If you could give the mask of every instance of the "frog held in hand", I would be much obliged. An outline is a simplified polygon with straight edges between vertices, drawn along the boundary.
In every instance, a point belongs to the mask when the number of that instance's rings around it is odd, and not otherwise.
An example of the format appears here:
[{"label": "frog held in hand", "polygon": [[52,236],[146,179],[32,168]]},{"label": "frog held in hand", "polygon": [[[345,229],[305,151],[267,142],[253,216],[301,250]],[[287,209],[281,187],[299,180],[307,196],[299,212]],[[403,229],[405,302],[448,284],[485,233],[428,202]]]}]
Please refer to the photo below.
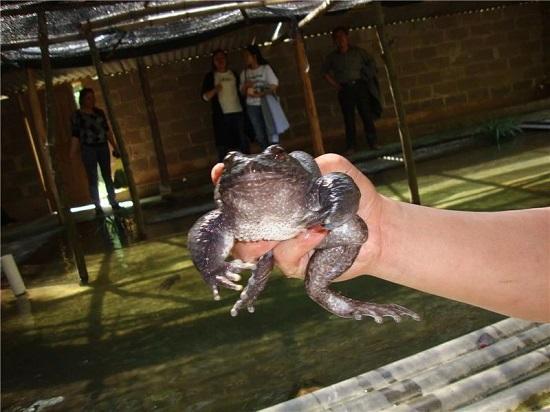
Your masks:
[{"label": "frog held in hand", "polygon": [[[224,158],[224,171],[216,186],[215,197],[217,208],[198,219],[188,233],[188,246],[193,262],[213,292],[215,300],[219,299],[219,287],[241,291],[240,298],[230,311],[234,317],[245,307],[252,313],[256,299],[265,287],[274,264],[272,251],[267,252],[255,263],[247,263],[240,260],[226,261],[235,241],[282,240],[291,239],[306,229],[320,225],[330,232],[317,247],[308,264],[305,279],[306,292],[316,302],[330,312],[340,317],[358,319],[371,316],[378,324],[387,316],[399,322],[405,315],[419,321],[418,314],[398,305],[369,303],[349,298],[329,289],[329,285],[352,265],[368,235],[367,224],[357,214],[361,193],[349,175],[336,172],[322,176],[320,170],[315,161],[309,154],[299,151],[288,153],[279,145],[272,145],[259,154],[245,155],[238,152],[231,152]],[[237,282],[242,278],[239,273],[246,269],[252,269],[252,273],[244,290]]]}]

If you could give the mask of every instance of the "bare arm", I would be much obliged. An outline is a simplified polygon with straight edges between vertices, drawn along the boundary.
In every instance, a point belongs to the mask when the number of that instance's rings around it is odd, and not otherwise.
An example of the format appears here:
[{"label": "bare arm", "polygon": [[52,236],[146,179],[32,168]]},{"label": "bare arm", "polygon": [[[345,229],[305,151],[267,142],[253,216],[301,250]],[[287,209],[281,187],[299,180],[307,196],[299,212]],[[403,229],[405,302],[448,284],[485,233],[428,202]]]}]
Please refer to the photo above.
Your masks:
[{"label": "bare arm", "polygon": [[[477,306],[500,313],[536,321],[550,322],[550,208],[497,212],[466,212],[442,210],[395,201],[378,194],[370,181],[345,158],[335,155],[325,155],[316,159],[323,174],[333,171],[345,172],[352,177],[362,192],[358,214],[369,224],[369,239],[363,246],[354,264],[339,280],[344,280],[368,274],[426,292]],[[234,250],[236,254],[247,261],[272,248],[277,265],[289,276],[302,277],[314,247],[324,238],[324,233],[316,229],[284,242],[256,242],[252,244],[238,244]]]},{"label": "bare arm", "polygon": [[508,315],[540,321],[550,321],[550,209],[535,209],[500,212],[458,212],[418,206],[382,198],[380,229],[382,235],[379,256],[375,261],[365,264],[362,269],[384,279],[437,295],[464,302]]},{"label": "bare arm", "polygon": [[213,89],[207,91],[203,94],[203,98],[205,101],[209,101],[222,89],[222,85],[221,84],[217,84]]},{"label": "bare arm", "polygon": [[72,160],[76,159],[78,152],[80,146],[79,139],[75,137],[71,137],[70,149],[70,153],[69,153],[71,161]]},{"label": "bare arm", "polygon": [[338,90],[342,89],[341,88],[341,86],[329,73],[325,74],[324,75],[325,80],[335,88]]}]

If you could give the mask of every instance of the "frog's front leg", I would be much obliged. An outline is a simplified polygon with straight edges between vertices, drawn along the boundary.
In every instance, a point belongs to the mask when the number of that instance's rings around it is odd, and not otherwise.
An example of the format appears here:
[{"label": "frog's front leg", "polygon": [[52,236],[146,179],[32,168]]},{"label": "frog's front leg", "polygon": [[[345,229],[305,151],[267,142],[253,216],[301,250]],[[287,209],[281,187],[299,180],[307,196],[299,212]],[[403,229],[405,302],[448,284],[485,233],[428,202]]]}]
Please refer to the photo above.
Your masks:
[{"label": "frog's front leg", "polygon": [[312,223],[322,223],[326,228],[331,230],[341,225],[353,217],[356,213],[358,209],[361,194],[359,189],[351,177],[343,173],[337,172],[333,172],[318,178],[309,192],[308,196],[307,205],[315,217]]},{"label": "frog's front leg", "polygon": [[225,261],[234,243],[234,239],[231,227],[231,222],[223,215],[221,208],[210,212],[201,217],[193,226],[190,230],[188,236],[188,247],[193,262],[200,272],[203,278],[211,287],[215,301],[220,299],[218,287],[221,286],[235,290],[241,290],[242,286],[233,282],[238,282],[241,278],[239,274],[241,270],[253,268],[255,265],[245,263],[238,260],[231,262]]},{"label": "frog's front leg", "polygon": [[248,281],[247,285],[240,295],[240,299],[236,302],[231,310],[231,316],[237,316],[240,309],[247,307],[247,309],[250,313],[254,312],[254,303],[266,285],[274,265],[273,251],[267,251],[259,260]]}]

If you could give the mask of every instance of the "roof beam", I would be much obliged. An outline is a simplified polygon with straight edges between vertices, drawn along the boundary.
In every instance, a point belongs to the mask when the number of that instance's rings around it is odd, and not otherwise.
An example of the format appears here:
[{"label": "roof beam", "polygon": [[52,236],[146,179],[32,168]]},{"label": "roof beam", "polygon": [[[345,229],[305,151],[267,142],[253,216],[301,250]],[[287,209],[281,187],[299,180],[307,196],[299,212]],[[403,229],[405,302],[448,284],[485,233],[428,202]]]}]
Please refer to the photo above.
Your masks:
[{"label": "roof beam", "polygon": [[46,12],[70,10],[81,9],[79,8],[96,7],[106,5],[112,5],[118,3],[111,1],[91,1],[81,1],[77,2],[73,1],[48,1],[32,4],[26,4],[16,8],[9,8],[10,3],[4,3],[2,8],[0,8],[2,17],[30,15],[40,12]]},{"label": "roof beam", "polygon": [[92,22],[81,22],[81,28],[91,30],[95,35],[100,34],[104,31],[120,30],[124,31],[128,31],[146,27],[168,24],[175,21],[178,21],[184,18],[195,17],[211,14],[244,9],[264,7],[281,3],[288,3],[288,0],[261,0],[259,1],[236,2],[226,3],[218,3],[214,5],[203,7],[187,8],[163,17],[162,15],[170,11],[161,12],[161,16],[155,16],[158,12],[154,12],[149,15],[149,19],[142,21],[137,21],[113,25],[111,24],[100,24]]},{"label": "roof beam", "polygon": [[[282,3],[288,3],[288,0],[267,0],[225,3],[213,2],[205,2],[201,0],[185,0],[175,6],[180,12],[161,17],[154,17],[159,14],[169,13],[174,10],[174,4],[151,7],[142,10],[138,10],[92,21],[81,22],[81,30],[90,30],[95,36],[110,33],[114,30],[129,31],[141,28],[161,25],[166,24],[186,18],[195,17],[221,12],[271,6]],[[32,39],[2,44],[2,50],[7,51],[39,46],[38,39]],[[84,36],[80,33],[66,34],[68,35],[55,36],[49,37],[49,44],[57,44],[72,41],[83,40]],[[148,16],[153,17],[149,19],[141,21],[117,24],[113,24],[113,22],[119,22],[138,17],[142,18]],[[189,4],[210,4],[204,7],[199,7],[189,8]]]},{"label": "roof beam", "polygon": [[286,38],[294,37],[294,32],[298,29],[302,29],[306,25],[324,13],[330,8],[331,4],[331,0],[323,0],[321,4],[309,13],[301,20],[296,24],[292,25],[290,29],[283,33],[280,33],[275,37],[271,40],[274,44]]},{"label": "roof beam", "polygon": [[299,22],[298,23],[298,28],[302,29],[301,28],[313,20],[317,17],[323,14],[329,7],[331,3],[331,0],[323,0],[321,4],[309,13]]},{"label": "roof beam", "polygon": [[203,7],[211,5],[216,2],[200,0],[180,0],[178,2],[152,6],[148,5],[141,9],[118,14],[111,16],[106,16],[90,20],[89,22],[81,22],[82,25],[87,23],[92,31],[99,28],[109,27],[116,24],[127,20],[138,19],[155,14],[167,13],[180,10],[188,9],[197,6]]}]

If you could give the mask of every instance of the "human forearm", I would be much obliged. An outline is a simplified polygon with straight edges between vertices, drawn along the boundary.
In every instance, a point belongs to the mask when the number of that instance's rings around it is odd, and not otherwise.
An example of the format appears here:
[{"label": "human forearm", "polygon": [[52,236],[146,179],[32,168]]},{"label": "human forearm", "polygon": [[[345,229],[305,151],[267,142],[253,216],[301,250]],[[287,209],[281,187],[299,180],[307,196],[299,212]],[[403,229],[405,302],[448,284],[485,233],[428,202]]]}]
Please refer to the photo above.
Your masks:
[{"label": "human forearm", "polygon": [[69,152],[69,155],[71,159],[75,159],[77,155],[79,146],[79,143],[78,138],[74,137],[72,137],[71,140]]},{"label": "human forearm", "polygon": [[113,149],[113,150],[119,152],[118,147],[115,140],[112,132],[110,131],[108,131],[107,134],[107,138]]},{"label": "human forearm", "polygon": [[202,95],[204,100],[206,101],[210,101],[218,92],[218,88],[216,87],[212,89],[207,91]]},{"label": "human forearm", "polygon": [[550,209],[535,209],[516,211],[482,213],[449,211],[412,205],[383,198],[380,222],[381,244],[379,257],[364,268],[367,272],[382,278],[430,293],[450,298],[502,313],[534,320],[550,321],[550,253]]},{"label": "human forearm", "polygon": [[342,87],[341,86],[330,74],[325,74],[324,76],[325,80],[335,88],[338,90]]}]

